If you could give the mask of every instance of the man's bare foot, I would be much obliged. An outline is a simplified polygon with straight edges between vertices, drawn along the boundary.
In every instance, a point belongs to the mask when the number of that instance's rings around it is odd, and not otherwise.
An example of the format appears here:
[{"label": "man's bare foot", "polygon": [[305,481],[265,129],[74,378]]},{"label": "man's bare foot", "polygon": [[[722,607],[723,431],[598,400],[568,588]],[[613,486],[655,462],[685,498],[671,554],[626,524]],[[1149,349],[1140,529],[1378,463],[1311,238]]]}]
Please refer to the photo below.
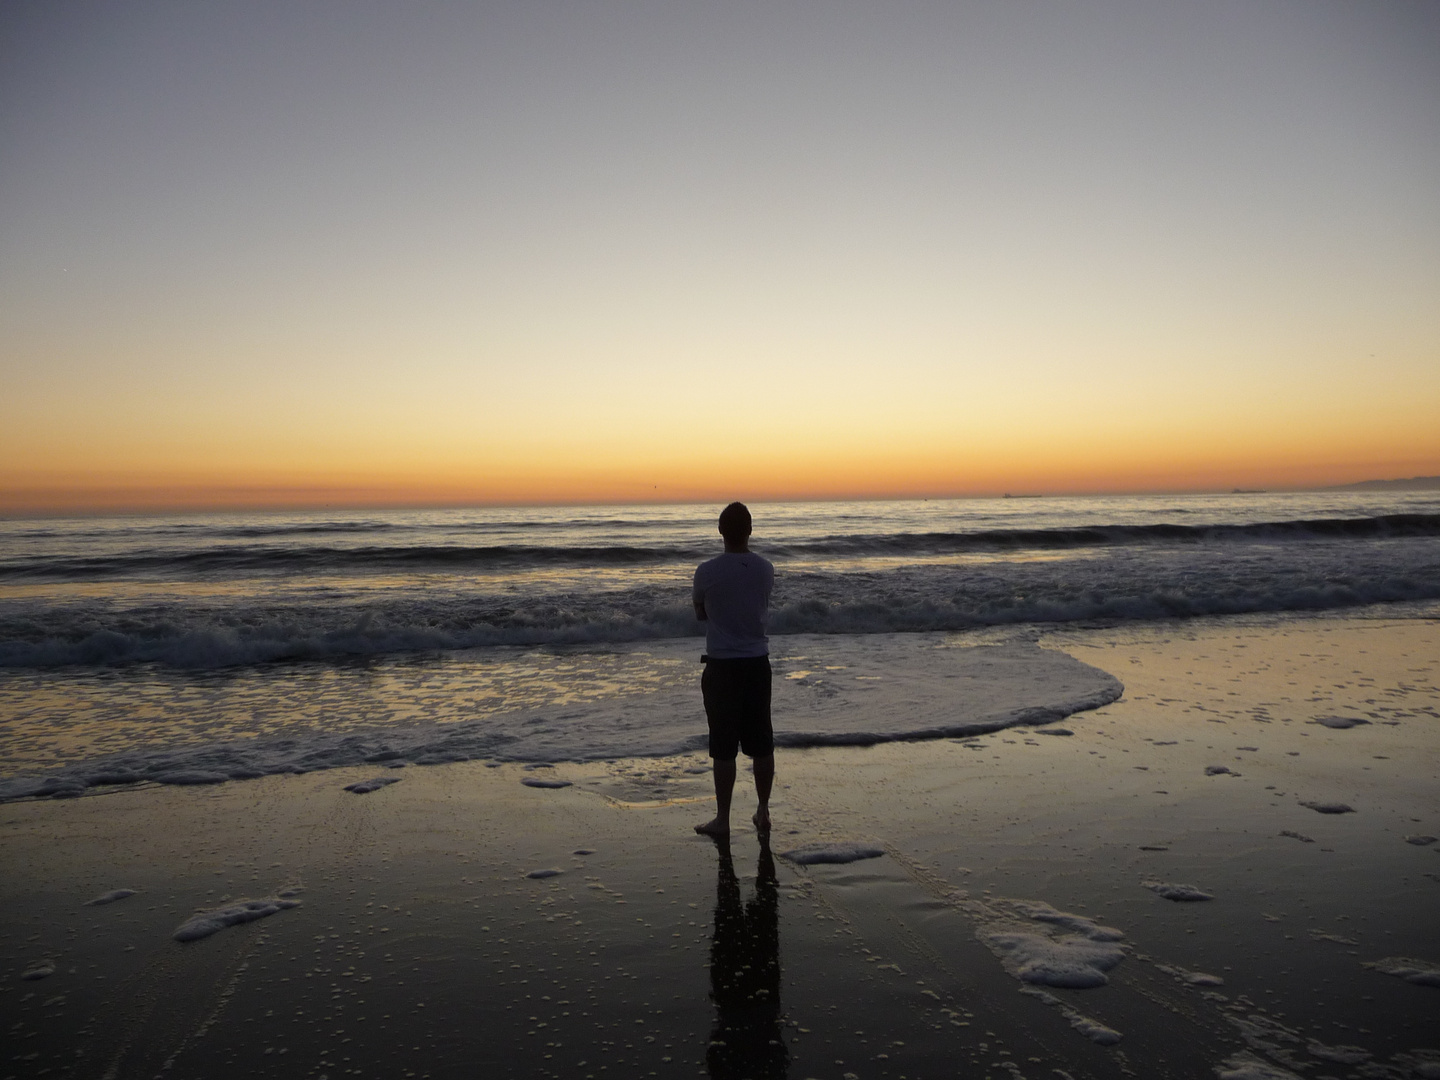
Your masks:
[{"label": "man's bare foot", "polygon": [[758,833],[769,833],[771,826],[771,820],[767,809],[762,808],[756,811],[752,818],[752,821]]},{"label": "man's bare foot", "polygon": [[694,826],[694,831],[698,834],[719,838],[728,837],[730,831],[727,823],[717,818],[705,823]]}]

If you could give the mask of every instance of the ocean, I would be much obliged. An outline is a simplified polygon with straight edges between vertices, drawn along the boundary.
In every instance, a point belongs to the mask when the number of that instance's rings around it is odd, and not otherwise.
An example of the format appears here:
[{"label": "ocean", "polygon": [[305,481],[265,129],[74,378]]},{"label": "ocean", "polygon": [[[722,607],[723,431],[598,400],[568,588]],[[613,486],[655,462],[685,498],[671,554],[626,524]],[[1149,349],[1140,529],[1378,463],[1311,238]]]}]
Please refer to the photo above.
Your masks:
[{"label": "ocean", "polygon": [[[202,514],[0,521],[0,797],[75,794],[101,784],[169,776],[171,782],[202,782],[384,758],[373,740],[464,721],[491,734],[433,759],[506,755],[492,718],[545,715],[551,758],[674,751],[675,743],[605,742],[604,725],[575,713],[568,743],[565,710],[650,693],[667,704],[684,700],[696,673],[701,631],[688,601],[692,567],[719,550],[715,505],[668,505]],[[777,658],[798,641],[828,641],[853,659],[857,639],[1000,642],[1045,626],[1336,613],[1434,616],[1440,609],[1440,492],[1307,493],[754,504],[754,548],[778,567],[770,626]],[[216,768],[212,750],[239,744],[250,751]],[[427,753],[387,745],[395,758],[419,762]]]}]

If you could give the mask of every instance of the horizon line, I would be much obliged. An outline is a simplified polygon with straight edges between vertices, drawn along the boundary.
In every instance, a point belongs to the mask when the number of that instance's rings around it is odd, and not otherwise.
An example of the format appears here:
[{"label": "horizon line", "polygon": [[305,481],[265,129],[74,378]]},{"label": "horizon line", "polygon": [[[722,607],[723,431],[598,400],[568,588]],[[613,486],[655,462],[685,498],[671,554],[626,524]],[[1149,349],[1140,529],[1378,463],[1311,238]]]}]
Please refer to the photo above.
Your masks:
[{"label": "horizon line", "polygon": [[[380,499],[371,501],[338,499],[288,503],[275,501],[194,503],[138,502],[131,504],[90,507],[47,505],[0,510],[0,521],[86,518],[201,515],[231,513],[294,513],[374,511],[378,512],[569,507],[700,505],[732,501],[732,495],[635,498],[436,499],[411,501]],[[1138,488],[1126,490],[951,492],[933,492],[929,494],[902,494],[808,495],[751,497],[746,501],[757,506],[787,503],[910,502],[981,500],[1277,494],[1355,490],[1374,484],[1388,485],[1430,480],[1440,486],[1440,477],[1419,477],[1368,480],[1338,484],[1306,485],[1279,485],[1270,487],[1212,486],[1181,488]],[[237,495],[253,488],[228,488]],[[281,490],[301,492],[303,487]]]}]

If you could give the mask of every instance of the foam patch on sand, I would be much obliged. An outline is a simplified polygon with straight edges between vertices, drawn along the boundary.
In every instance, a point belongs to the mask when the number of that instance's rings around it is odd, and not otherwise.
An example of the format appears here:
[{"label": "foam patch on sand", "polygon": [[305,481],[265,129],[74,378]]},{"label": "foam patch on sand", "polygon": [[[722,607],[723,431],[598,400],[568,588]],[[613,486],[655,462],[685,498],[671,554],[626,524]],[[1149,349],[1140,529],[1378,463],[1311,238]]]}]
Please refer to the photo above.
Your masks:
[{"label": "foam patch on sand", "polygon": [[1121,1033],[1085,1015],[1074,1009],[1050,993],[1026,986],[1019,992],[1038,999],[1048,1006],[1058,1009],[1070,1024],[1083,1035],[1099,1045],[1110,1046],[1117,1044],[1123,1037]]},{"label": "foam patch on sand", "polygon": [[169,785],[188,786],[196,786],[222,783],[235,778],[229,771],[194,769],[173,769],[156,773],[153,778],[156,782]]},{"label": "foam patch on sand", "polygon": [[228,927],[264,918],[284,910],[299,906],[299,900],[276,897],[266,899],[241,901],[194,915],[175,930],[172,936],[176,941],[187,942],[206,938]]},{"label": "foam patch on sand", "polygon": [[1315,716],[1314,723],[1336,730],[1343,730],[1352,728],[1357,726],[1369,724],[1369,720],[1351,716],[1333,716]]},{"label": "foam patch on sand", "polygon": [[387,786],[400,782],[401,777],[377,777],[344,786],[344,790],[358,794],[365,794],[373,792]]},{"label": "foam patch on sand", "polygon": [[879,857],[885,854],[885,849],[876,845],[856,842],[812,843],[780,854],[782,858],[799,865],[832,864],[844,864]]},{"label": "foam patch on sand", "polygon": [[1207,987],[1220,986],[1224,984],[1224,979],[1218,976],[1186,969],[1177,965],[1169,965],[1155,962],[1154,967],[1158,970],[1169,975],[1187,985]]},{"label": "foam patch on sand", "polygon": [[1142,886],[1171,901],[1184,902],[1195,902],[1212,900],[1214,895],[1205,892],[1192,885],[1187,884],[1152,881],[1143,881]]},{"label": "foam patch on sand", "polygon": [[1385,974],[1397,977],[1416,985],[1432,987],[1440,987],[1440,964],[1406,957],[1390,957],[1372,962],[1367,962],[1363,966]]},{"label": "foam patch on sand", "polygon": [[1331,1046],[1312,1039],[1306,1043],[1306,1052],[1312,1056],[1327,1061],[1351,1065],[1359,1065],[1374,1056],[1363,1048],[1350,1045],[1341,1045]]},{"label": "foam patch on sand", "polygon": [[1124,960],[1128,949],[1119,943],[1125,932],[1084,915],[1061,911],[1046,902],[994,897],[973,898],[963,889],[948,895],[947,901],[977,923],[976,937],[999,959],[1006,972],[1027,985],[1022,991],[1060,1010],[1074,1028],[1097,1043],[1109,1046],[1119,1041],[1122,1034],[1069,1007],[1058,998],[1036,987],[1043,986],[1064,989],[1086,989],[1106,985],[1109,972]]},{"label": "foam patch on sand", "polygon": [[54,963],[48,960],[44,960],[33,964],[23,971],[20,978],[25,981],[37,981],[48,977],[54,974],[56,969]]},{"label": "foam patch on sand", "polygon": [[[667,757],[703,749],[707,738],[703,721],[696,721],[698,695],[690,681],[678,680],[636,693],[485,715],[444,723],[418,719],[341,734],[310,721],[283,734],[161,748],[145,747],[69,765],[49,775],[0,779],[0,800],[76,797],[95,786],[146,783],[201,785],[255,777],[361,765],[434,764],[475,760],[530,762],[589,761],[626,757]],[[1119,680],[1066,654],[1027,642],[954,648],[937,636],[889,634],[863,638],[786,638],[785,647],[813,653],[815,674],[802,680],[785,679],[787,658],[776,654],[775,706],[784,719],[775,741],[785,747],[855,745],[961,737],[1023,726],[1051,724],[1072,714],[1112,703],[1124,692]],[[692,655],[689,644],[675,647],[675,662]]]},{"label": "foam patch on sand", "polygon": [[1266,1062],[1252,1054],[1244,1052],[1226,1058],[1224,1066],[1216,1069],[1219,1080],[1301,1080],[1297,1074]]},{"label": "foam patch on sand", "polygon": [[1430,835],[1407,835],[1404,839],[1406,843],[1416,846],[1428,846],[1435,843],[1437,838]]},{"label": "foam patch on sand", "polygon": [[135,890],[122,888],[107,892],[87,902],[85,906],[104,906],[137,894]]},{"label": "foam patch on sand", "polygon": [[1109,982],[1107,972],[1119,965],[1126,955],[1122,947],[1076,935],[1067,935],[1056,938],[1045,935],[1013,932],[982,932],[981,940],[999,956],[1005,969],[1023,982],[1061,988],[1077,989],[1099,987]]},{"label": "foam patch on sand", "polygon": [[[1304,1072],[1311,1066],[1298,1055],[1306,1040],[1298,1031],[1259,1011],[1241,1010],[1225,1014],[1224,1020],[1238,1032],[1248,1048],[1284,1068]],[[1283,1072],[1277,1075],[1290,1076]]]},{"label": "foam patch on sand", "polygon": [[[1043,902],[992,898],[974,901],[957,895],[951,901],[982,923],[976,936],[999,958],[1006,971],[1023,982],[1067,989],[1082,989],[1106,985],[1109,972],[1123,960],[1127,951],[1117,942],[1125,936],[1121,930],[1099,924],[1085,916],[1060,911]],[[1052,930],[1035,933],[1034,922],[1045,923]]]},{"label": "foam patch on sand", "polygon": [[1302,801],[1298,804],[1322,814],[1334,815],[1357,812],[1346,803],[1325,801]]},{"label": "foam patch on sand", "polygon": [[1108,942],[1118,941],[1124,938],[1124,932],[1119,929],[1102,925],[1085,916],[1059,911],[1047,902],[1021,901],[1002,901],[1018,914],[1029,919],[1046,923],[1083,936],[1093,941]]}]

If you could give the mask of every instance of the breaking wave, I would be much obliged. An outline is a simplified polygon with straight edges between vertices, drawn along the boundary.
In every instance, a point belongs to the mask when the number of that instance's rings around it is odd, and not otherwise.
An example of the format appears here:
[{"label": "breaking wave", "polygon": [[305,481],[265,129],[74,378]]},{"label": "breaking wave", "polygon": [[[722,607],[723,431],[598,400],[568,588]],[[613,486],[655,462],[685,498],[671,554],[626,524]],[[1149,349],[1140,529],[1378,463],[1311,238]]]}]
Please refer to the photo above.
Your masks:
[{"label": "breaking wave", "polygon": [[[718,549],[713,529],[692,506],[109,519],[63,522],[0,522],[0,670],[150,664],[201,669],[297,660],[332,660],[495,646],[584,645],[699,636],[687,591],[694,565]],[[774,634],[952,631],[1008,624],[1160,619],[1327,610],[1440,599],[1440,497],[1408,496],[1379,502],[1354,496],[1295,493],[1265,497],[1125,498],[872,504],[777,504],[764,508],[755,547],[778,565],[770,628]]]},{"label": "breaking wave", "polygon": [[[335,660],[410,652],[433,652],[492,646],[582,645],[690,637],[704,633],[687,604],[655,605],[628,610],[590,606],[545,608],[474,618],[438,617],[436,611],[396,609],[379,615],[320,609],[249,613],[173,612],[166,618],[75,619],[69,626],[26,639],[15,636],[0,641],[0,668],[26,668],[153,663],[185,668],[211,668],[289,660]],[[1440,578],[1380,578],[1339,583],[1282,582],[1270,587],[1172,587],[1102,590],[1062,589],[1039,595],[977,595],[950,597],[860,595],[853,599],[798,598],[778,604],[771,612],[771,634],[854,634],[923,631],[952,631],[1013,624],[1153,620],[1276,612],[1316,612],[1385,603],[1440,600]]]},{"label": "breaking wave", "polygon": [[[710,537],[661,543],[497,544],[414,543],[417,529],[387,522],[324,522],[281,526],[243,525],[187,533],[201,527],[176,525],[143,532],[134,546],[118,551],[39,551],[0,558],[0,581],[86,581],[144,576],[171,579],[190,577],[351,572],[494,571],[532,568],[655,566],[699,560],[714,552]],[[844,534],[779,539],[763,546],[764,553],[777,559],[892,557],[918,558],[988,552],[1059,551],[1126,546],[1221,546],[1230,544],[1440,538],[1440,514],[1411,513],[1349,518],[1326,518],[1235,524],[1113,524],[1076,527]],[[372,536],[395,533],[399,542],[388,544],[304,543],[300,537]],[[539,529],[533,522],[486,524],[487,534]],[[604,519],[566,526],[570,529],[618,529],[627,523]],[[177,547],[175,542],[188,537],[208,541],[201,546]],[[44,531],[30,531],[31,540],[48,537]],[[274,539],[271,544],[243,543],[263,538]]]},{"label": "breaking wave", "polygon": [[666,562],[699,554],[702,549],[695,550],[613,546],[558,547],[548,546],[496,545],[483,546],[399,545],[382,547],[216,547],[203,550],[179,552],[145,550],[105,556],[49,556],[42,560],[0,565],[0,579],[75,580],[100,579],[147,575],[166,576],[307,573],[326,571],[529,568],[534,567],[629,565]]}]

